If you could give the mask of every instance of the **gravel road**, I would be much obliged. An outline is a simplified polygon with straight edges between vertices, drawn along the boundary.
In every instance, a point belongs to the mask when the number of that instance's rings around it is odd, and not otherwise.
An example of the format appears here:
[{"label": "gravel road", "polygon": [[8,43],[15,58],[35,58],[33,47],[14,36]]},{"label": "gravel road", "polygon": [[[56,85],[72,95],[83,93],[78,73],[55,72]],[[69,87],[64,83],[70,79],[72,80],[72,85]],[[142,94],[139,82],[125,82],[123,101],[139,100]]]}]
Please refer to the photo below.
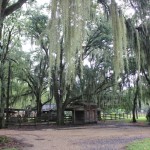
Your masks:
[{"label": "gravel road", "polygon": [[120,123],[108,122],[110,123],[100,123],[91,125],[77,126],[62,127],[60,128],[52,126],[48,126],[32,127],[19,128],[11,129],[4,129],[0,130],[0,135],[7,135],[7,136],[15,138],[20,141],[24,143],[22,149],[23,150],[124,150],[126,145],[131,142],[137,140],[139,140],[145,138],[150,138],[150,126],[146,125],[140,125],[138,124],[134,125],[130,124]]}]

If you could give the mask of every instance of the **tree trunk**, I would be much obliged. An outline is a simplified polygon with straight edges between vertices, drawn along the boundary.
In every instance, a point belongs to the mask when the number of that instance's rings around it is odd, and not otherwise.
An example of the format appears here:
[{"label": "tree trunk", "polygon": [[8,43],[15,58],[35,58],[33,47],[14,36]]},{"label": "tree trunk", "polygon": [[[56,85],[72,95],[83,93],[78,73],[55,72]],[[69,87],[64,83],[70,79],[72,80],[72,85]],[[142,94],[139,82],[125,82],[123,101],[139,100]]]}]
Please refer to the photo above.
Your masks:
[{"label": "tree trunk", "polygon": [[0,129],[5,127],[5,123],[4,112],[6,97],[5,96],[5,88],[4,73],[4,64],[5,63],[1,62],[1,70],[0,68],[1,72],[1,95],[0,99],[1,97],[0,106]]},{"label": "tree trunk", "polygon": [[[55,66],[55,71],[53,73],[54,89],[54,96],[56,101],[57,107],[57,125],[63,125],[64,123],[64,114],[63,103],[64,93],[63,88],[64,90],[63,81],[63,73],[64,69],[63,60],[63,51],[62,42],[61,44],[60,58],[59,71]],[[63,42],[63,41],[64,40],[60,41]]]},{"label": "tree trunk", "polygon": [[0,54],[1,52],[0,59],[0,64],[1,62],[0,67],[0,73],[1,71],[0,76],[1,85],[0,90],[1,90],[0,93],[1,94],[0,97],[0,129],[4,127],[5,123],[4,122],[4,96],[5,98],[4,93],[5,89],[4,88],[4,72],[3,67],[4,69],[3,54],[3,49],[1,44],[3,43],[1,43],[2,37],[2,33],[3,21],[2,12],[1,14],[2,8],[2,0],[0,0]]},{"label": "tree trunk", "polygon": [[57,125],[59,125],[59,126],[64,124],[64,110],[62,108],[62,103],[60,101],[57,106]]},{"label": "tree trunk", "polygon": [[10,92],[10,86],[11,72],[11,63],[9,60],[8,74],[7,88],[7,93],[6,106],[6,111],[7,109],[6,114],[6,128],[8,126],[9,112],[9,106]]},{"label": "tree trunk", "polygon": [[63,91],[60,87],[61,84],[58,84],[56,73],[57,72],[53,73],[54,88],[54,96],[56,101],[57,107],[57,125],[63,125],[64,123],[64,116],[63,101]]},{"label": "tree trunk", "polygon": [[[132,121],[134,124],[136,121],[136,104],[137,106],[136,102],[136,98],[134,98],[133,103],[132,116],[133,114]],[[136,97],[136,96],[135,95],[135,97]]]},{"label": "tree trunk", "polygon": [[37,93],[36,97],[37,105],[37,117],[41,117],[41,110],[42,108],[41,97],[40,93]]},{"label": "tree trunk", "polygon": [[137,104],[137,100],[139,89],[138,84],[139,80],[139,76],[136,81],[136,89],[135,96],[133,102],[133,106],[132,113],[133,117],[132,118],[132,122],[135,123],[136,121],[136,110]]}]

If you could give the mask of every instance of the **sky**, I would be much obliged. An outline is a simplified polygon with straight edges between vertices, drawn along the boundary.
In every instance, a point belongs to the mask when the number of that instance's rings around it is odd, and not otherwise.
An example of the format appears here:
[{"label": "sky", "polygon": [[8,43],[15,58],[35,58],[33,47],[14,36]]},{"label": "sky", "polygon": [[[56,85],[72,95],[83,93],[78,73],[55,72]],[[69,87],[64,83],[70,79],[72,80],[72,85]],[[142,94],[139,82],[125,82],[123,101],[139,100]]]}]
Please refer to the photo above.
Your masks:
[{"label": "sky", "polygon": [[[126,16],[131,17],[134,13],[135,11],[127,5],[130,5],[123,0],[116,0],[117,3],[119,7],[121,7]],[[124,8],[121,6],[124,5]]]},{"label": "sky", "polygon": [[36,1],[40,4],[49,3],[51,1],[49,0],[38,0]]}]

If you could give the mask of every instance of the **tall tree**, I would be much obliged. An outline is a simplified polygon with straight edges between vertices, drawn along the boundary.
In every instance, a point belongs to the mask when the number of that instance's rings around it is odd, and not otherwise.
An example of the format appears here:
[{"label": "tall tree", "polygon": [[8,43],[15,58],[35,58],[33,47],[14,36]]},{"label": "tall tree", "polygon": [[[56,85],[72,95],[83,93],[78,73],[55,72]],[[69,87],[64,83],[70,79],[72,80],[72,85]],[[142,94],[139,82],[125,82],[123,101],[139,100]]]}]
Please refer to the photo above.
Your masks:
[{"label": "tall tree", "polygon": [[[63,46],[64,45],[60,45],[61,49],[60,56],[60,64],[61,65],[57,66],[57,54],[55,57],[55,63],[56,61],[55,67],[52,68],[52,83],[54,90],[54,96],[56,101],[57,107],[58,118],[57,119],[58,124],[62,124],[63,122],[63,114],[65,109],[67,105],[74,101],[79,100],[83,100],[81,99],[88,101],[90,98],[96,101],[97,99],[93,97],[96,97],[102,91],[106,89],[112,85],[111,81],[105,75],[108,70],[108,64],[106,68],[104,60],[108,60],[111,55],[111,49],[109,46],[111,43],[110,29],[107,23],[108,22],[104,22],[99,24],[95,24],[95,28],[91,26],[93,26],[93,24],[89,24],[89,33],[90,35],[85,43],[82,58],[82,60],[80,60],[80,58],[77,54],[76,59],[77,63],[76,61],[77,66],[75,71],[74,78],[71,83],[67,81],[66,82],[67,76],[67,62],[63,61],[65,60],[65,52]],[[91,67],[84,67],[83,65],[83,70],[82,72],[80,66],[80,61],[81,61],[88,58],[91,63]]]},{"label": "tall tree", "polygon": [[[10,16],[13,13],[18,9],[21,8],[22,5],[28,1],[26,0],[19,0],[15,2],[8,0],[0,0],[0,41],[2,41],[3,41],[2,36],[3,23],[6,17]],[[0,101],[0,128],[4,127],[4,110],[6,98],[5,91],[4,74],[5,74],[4,71],[4,66],[6,61],[6,57],[7,53],[8,49],[6,46],[6,49],[7,51],[3,50],[5,49],[1,42],[0,60],[0,66],[1,74],[0,78],[1,84],[1,90],[0,94],[1,92]]]}]

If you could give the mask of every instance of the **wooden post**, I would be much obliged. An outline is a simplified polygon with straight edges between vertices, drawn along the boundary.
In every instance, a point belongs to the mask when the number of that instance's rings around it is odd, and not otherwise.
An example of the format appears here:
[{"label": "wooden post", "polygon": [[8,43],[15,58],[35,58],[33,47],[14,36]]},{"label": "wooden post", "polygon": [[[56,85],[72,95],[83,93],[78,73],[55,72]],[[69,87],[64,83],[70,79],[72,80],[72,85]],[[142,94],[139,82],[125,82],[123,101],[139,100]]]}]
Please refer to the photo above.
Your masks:
[{"label": "wooden post", "polygon": [[121,114],[119,112],[119,119],[121,119],[121,115],[120,117]]},{"label": "wooden post", "polygon": [[75,124],[75,112],[74,108],[72,112],[73,114],[72,113],[73,118],[73,124]]},{"label": "wooden post", "polygon": [[112,119],[112,114],[110,114],[110,118],[112,121],[113,117]]},{"label": "wooden post", "polygon": [[115,115],[115,120],[117,120],[116,113]]}]

